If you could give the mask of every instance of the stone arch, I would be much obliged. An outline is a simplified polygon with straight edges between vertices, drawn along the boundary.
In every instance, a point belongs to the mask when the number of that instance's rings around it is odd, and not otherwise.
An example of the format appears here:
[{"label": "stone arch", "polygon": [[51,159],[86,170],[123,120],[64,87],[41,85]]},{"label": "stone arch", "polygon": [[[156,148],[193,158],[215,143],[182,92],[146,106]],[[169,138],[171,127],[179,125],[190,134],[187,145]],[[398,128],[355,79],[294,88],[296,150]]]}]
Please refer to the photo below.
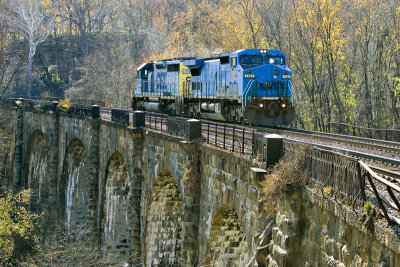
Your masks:
[{"label": "stone arch", "polygon": [[45,212],[41,219],[43,219],[47,214],[44,207],[48,198],[49,192],[52,188],[49,184],[50,149],[46,138],[42,131],[36,130],[30,136],[27,149],[27,155],[25,163],[25,172],[22,186],[31,190],[30,206],[30,210],[37,213]]},{"label": "stone arch", "polygon": [[83,143],[78,139],[73,139],[68,146],[64,161],[59,190],[59,204],[60,218],[66,219],[68,230],[75,227],[84,222],[88,222],[89,211],[90,191],[89,172],[87,154]]},{"label": "stone arch", "polygon": [[183,224],[182,220],[183,210],[183,203],[178,184],[172,176],[170,172],[166,171],[162,171],[158,176],[153,185],[147,212],[146,221],[145,256],[145,266],[179,266],[181,257],[183,234]]},{"label": "stone arch", "polygon": [[116,250],[123,255],[128,255],[130,248],[130,231],[131,219],[132,197],[132,182],[129,178],[126,164],[124,158],[119,152],[115,152],[110,158],[107,165],[104,195],[103,218],[103,242],[109,253]]},{"label": "stone arch", "polygon": [[245,266],[250,260],[249,247],[244,233],[242,230],[242,225],[238,216],[234,209],[229,204],[222,204],[213,217],[208,244],[206,252],[205,263],[214,266]]}]

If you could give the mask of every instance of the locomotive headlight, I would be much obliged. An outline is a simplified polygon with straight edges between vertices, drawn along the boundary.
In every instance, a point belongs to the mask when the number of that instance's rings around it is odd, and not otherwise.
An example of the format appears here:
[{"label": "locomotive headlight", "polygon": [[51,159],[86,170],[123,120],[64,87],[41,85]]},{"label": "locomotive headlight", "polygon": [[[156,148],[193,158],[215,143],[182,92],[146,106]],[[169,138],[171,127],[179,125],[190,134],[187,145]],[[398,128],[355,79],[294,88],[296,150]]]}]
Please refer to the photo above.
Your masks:
[{"label": "locomotive headlight", "polygon": [[286,103],[282,103],[281,106],[283,108],[287,107],[286,106]]},{"label": "locomotive headlight", "polygon": [[264,106],[263,103],[260,103],[259,106],[261,108],[265,107]]}]

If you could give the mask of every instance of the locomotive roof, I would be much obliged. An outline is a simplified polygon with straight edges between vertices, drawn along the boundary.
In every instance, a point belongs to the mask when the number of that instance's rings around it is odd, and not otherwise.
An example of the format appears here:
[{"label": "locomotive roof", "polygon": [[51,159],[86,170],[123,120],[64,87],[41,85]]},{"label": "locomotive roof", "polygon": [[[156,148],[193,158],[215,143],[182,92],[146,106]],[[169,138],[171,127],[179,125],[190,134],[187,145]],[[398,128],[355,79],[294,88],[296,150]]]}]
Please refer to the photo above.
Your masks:
[{"label": "locomotive roof", "polygon": [[[170,59],[166,59],[155,61],[144,63],[137,68],[138,71],[147,69],[148,64],[154,63],[173,64],[183,62],[183,65],[192,68],[198,68],[203,66],[205,61],[214,60],[224,57],[235,55],[239,56],[242,55],[256,55],[260,54],[260,49],[241,49],[239,50],[231,51],[218,54],[211,58],[196,59],[195,57],[182,57]],[[285,54],[279,50],[275,49],[264,49],[267,51],[266,55],[275,56],[285,56]]]},{"label": "locomotive roof", "polygon": [[168,59],[166,60],[160,60],[148,62],[141,64],[137,69],[137,71],[144,70],[148,69],[148,65],[151,64],[157,64],[155,65],[162,64],[177,64],[183,61],[184,60],[178,59]]},{"label": "locomotive roof", "polygon": [[[261,49],[240,49],[242,50],[238,50],[227,52],[222,53],[214,57],[216,58],[228,56],[233,55],[252,54],[260,54],[260,50],[263,50]],[[264,49],[267,51],[267,55],[276,56],[285,56],[285,54],[279,50],[275,49]]]}]

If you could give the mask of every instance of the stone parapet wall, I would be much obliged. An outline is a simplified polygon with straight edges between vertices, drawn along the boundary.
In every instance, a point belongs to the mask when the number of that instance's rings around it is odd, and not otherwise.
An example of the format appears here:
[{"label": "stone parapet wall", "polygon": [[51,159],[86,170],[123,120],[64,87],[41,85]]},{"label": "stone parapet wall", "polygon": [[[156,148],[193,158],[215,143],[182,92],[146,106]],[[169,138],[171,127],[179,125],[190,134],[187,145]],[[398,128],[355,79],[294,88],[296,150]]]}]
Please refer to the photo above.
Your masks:
[{"label": "stone parapet wall", "polygon": [[[243,255],[234,266],[244,266],[251,261],[254,262],[258,255],[262,246],[269,242],[272,224],[274,218],[266,215],[263,211],[262,201],[263,197],[261,187],[250,182],[256,180],[255,175],[251,168],[255,166],[251,161],[242,159],[226,151],[216,149],[204,144],[201,148],[200,168],[201,180],[201,199],[199,229],[199,259],[212,264],[216,263],[220,266],[224,266],[229,264],[229,258],[217,257],[209,253],[210,251],[221,252],[229,254],[235,253],[239,250]],[[228,240],[243,235],[244,238],[237,241],[234,246],[225,248],[226,244],[217,241],[223,239]],[[226,217],[220,212],[221,208],[231,210]],[[214,221],[217,217],[219,221],[231,221],[224,226]],[[213,243],[209,243],[209,240],[218,240]],[[236,229],[238,225],[241,225],[240,230]]]},{"label": "stone parapet wall", "polygon": [[272,240],[269,245],[269,254],[265,265],[270,266],[391,266],[400,266],[400,246],[398,236],[383,221],[383,224],[376,223],[372,230],[366,230],[363,226],[361,220],[351,209],[321,195],[311,188],[306,188],[288,195],[280,201],[276,222],[272,230]]}]

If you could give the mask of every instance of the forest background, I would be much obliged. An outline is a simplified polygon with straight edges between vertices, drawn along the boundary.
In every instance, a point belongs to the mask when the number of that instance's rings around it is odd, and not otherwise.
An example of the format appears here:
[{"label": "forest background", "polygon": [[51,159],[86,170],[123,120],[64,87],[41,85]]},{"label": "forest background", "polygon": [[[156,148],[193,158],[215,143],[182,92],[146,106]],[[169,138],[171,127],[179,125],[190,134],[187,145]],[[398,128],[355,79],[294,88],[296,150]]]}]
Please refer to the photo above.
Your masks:
[{"label": "forest background", "polygon": [[378,128],[400,128],[400,0],[172,0],[6,0],[0,0],[0,96],[36,96],[78,98],[104,100],[118,107],[128,108],[132,89],[135,83],[136,68],[145,61],[184,56],[207,57],[222,52],[245,48],[264,48],[279,49],[286,53],[288,65],[293,71],[294,101],[297,111],[294,127],[329,131],[330,122],[338,122]]}]

